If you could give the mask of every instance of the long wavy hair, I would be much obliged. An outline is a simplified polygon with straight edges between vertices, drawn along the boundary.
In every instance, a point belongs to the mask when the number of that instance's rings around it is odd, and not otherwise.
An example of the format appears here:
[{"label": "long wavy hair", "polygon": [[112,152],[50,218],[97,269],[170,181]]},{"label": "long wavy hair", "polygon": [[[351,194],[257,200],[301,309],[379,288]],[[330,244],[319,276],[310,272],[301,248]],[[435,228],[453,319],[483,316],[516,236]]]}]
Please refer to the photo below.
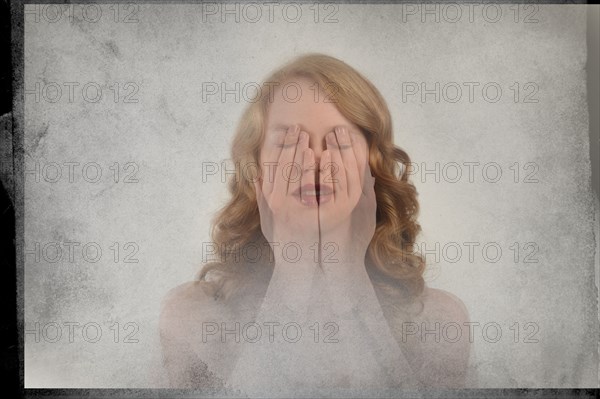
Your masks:
[{"label": "long wavy hair", "polygon": [[377,205],[375,232],[364,259],[368,274],[375,287],[405,303],[410,303],[423,292],[425,261],[421,255],[413,251],[415,239],[422,229],[416,220],[419,210],[416,189],[408,178],[411,166],[408,154],[393,143],[392,121],[386,102],[376,88],[356,70],[340,60],[330,56],[314,53],[301,56],[273,72],[262,84],[260,93],[246,108],[240,121],[232,144],[231,157],[236,172],[227,183],[231,197],[227,204],[217,213],[212,225],[211,237],[218,251],[216,259],[204,266],[197,276],[199,280],[212,281],[214,297],[230,298],[244,281],[250,280],[253,274],[271,273],[273,268],[273,254],[261,230],[258,205],[250,171],[259,170],[259,154],[265,133],[265,124],[274,87],[280,87],[294,78],[308,78],[322,87],[344,117],[360,128],[368,143],[370,169],[375,178],[375,189]]}]

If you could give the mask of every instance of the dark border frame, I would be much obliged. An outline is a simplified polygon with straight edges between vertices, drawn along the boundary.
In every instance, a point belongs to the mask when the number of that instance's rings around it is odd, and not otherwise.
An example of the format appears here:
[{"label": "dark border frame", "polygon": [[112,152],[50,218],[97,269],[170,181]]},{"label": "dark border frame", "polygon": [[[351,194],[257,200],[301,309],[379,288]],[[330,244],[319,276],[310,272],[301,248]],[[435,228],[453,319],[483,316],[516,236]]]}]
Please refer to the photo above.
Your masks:
[{"label": "dark border frame", "polygon": [[[18,387],[15,393],[18,397],[33,398],[39,397],[50,398],[169,398],[217,397],[208,391],[172,389],[24,389],[24,314],[24,215],[24,46],[24,4],[76,4],[87,3],[110,4],[115,3],[134,4],[165,4],[214,2],[231,3],[236,2],[231,0],[211,1],[142,1],[134,0],[124,1],[106,0],[76,1],[62,0],[57,1],[45,0],[15,0],[10,3],[11,21],[11,42],[13,98],[12,123],[13,143],[13,165],[14,187],[8,187],[9,192],[13,192],[15,219],[16,291],[17,295],[16,324],[18,332],[18,359],[4,359],[18,363]],[[401,397],[452,398],[492,398],[523,397],[546,398],[598,398],[600,394],[598,388],[591,389],[484,389],[403,391]],[[587,4],[587,1],[508,1],[455,1],[461,3],[532,4]],[[443,1],[384,1],[370,0],[363,1],[351,0],[329,0],[325,3],[351,4],[442,3]],[[314,3],[317,1],[303,0],[295,1],[281,0],[280,3]],[[592,129],[597,130],[597,115],[595,127],[591,123],[591,115],[590,111],[590,138],[592,138]],[[588,104],[591,111],[594,104],[598,104],[598,100],[592,103],[588,94]],[[599,191],[595,185],[597,197]],[[595,143],[591,139],[590,146]],[[599,133],[595,131],[596,139]],[[592,87],[588,84],[588,90]]]}]

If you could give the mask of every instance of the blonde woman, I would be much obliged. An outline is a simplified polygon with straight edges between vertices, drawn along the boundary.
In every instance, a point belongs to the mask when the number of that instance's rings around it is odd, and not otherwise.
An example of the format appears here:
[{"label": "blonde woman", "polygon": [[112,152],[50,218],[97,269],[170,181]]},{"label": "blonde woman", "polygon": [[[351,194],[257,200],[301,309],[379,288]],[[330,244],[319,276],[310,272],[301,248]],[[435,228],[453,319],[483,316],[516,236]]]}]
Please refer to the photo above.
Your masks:
[{"label": "blonde woman", "polygon": [[164,362],[173,388],[233,389],[250,396],[291,396],[341,394],[393,394],[393,389],[432,387],[459,388],[465,385],[469,354],[468,313],[460,299],[447,292],[426,287],[422,276],[426,263],[412,248],[420,229],[416,219],[419,209],[415,187],[408,181],[409,156],[393,143],[392,123],[388,107],[377,89],[356,70],[334,57],[308,53],[283,66],[266,79],[257,101],[249,104],[242,117],[231,150],[237,175],[228,182],[231,198],[215,219],[212,238],[221,255],[215,262],[205,265],[196,280],[176,287],[165,297],[160,323]]}]

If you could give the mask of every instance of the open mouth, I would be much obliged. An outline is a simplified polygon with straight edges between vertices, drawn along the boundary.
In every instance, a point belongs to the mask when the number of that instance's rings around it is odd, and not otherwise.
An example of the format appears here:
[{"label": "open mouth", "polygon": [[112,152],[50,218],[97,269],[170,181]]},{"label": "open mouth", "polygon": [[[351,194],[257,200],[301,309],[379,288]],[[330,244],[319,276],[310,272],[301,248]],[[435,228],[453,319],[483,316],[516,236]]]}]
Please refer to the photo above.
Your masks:
[{"label": "open mouth", "polygon": [[321,187],[320,185],[306,184],[298,189],[294,194],[306,205],[312,206],[327,202],[331,199],[332,192],[331,188],[327,187]]},{"label": "open mouth", "polygon": [[317,185],[313,188],[315,189],[308,189],[302,190],[302,194],[306,196],[316,196],[318,199],[318,197],[320,194],[320,187],[321,186]]}]

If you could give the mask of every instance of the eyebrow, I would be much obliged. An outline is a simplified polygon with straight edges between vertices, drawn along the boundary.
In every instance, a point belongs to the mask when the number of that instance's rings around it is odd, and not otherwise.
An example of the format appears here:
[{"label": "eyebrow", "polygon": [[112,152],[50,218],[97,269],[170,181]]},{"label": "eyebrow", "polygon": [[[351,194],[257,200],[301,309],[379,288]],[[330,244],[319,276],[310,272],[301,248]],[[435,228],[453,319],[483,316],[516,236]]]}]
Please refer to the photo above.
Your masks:
[{"label": "eyebrow", "polygon": [[[268,130],[273,131],[286,131],[293,125],[279,124],[274,124],[269,127]],[[333,127],[344,127],[351,133],[357,133],[358,131],[354,128],[351,126],[344,124],[339,124],[341,125],[336,125]],[[303,129],[301,125],[301,130]]]},{"label": "eyebrow", "polygon": [[286,131],[291,126],[289,125],[281,124],[278,124],[270,126],[268,130],[277,131],[281,130]]}]

